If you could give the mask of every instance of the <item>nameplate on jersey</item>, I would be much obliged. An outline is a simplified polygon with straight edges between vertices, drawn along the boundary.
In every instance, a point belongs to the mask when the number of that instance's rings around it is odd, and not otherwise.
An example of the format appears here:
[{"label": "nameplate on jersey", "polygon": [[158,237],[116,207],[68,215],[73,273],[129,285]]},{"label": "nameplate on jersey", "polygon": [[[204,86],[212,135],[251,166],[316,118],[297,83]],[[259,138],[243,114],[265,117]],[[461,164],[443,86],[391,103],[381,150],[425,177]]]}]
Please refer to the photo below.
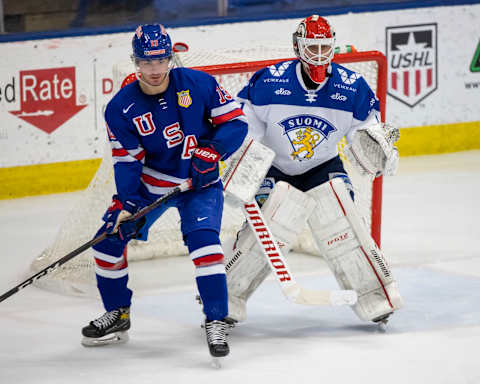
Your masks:
[{"label": "nameplate on jersey", "polygon": [[337,129],[326,120],[314,115],[299,115],[290,117],[279,122],[288,138],[293,148],[293,152],[291,153],[292,159],[296,159],[300,161],[309,159],[313,157],[315,149],[318,145],[329,137],[331,133],[336,131]]},{"label": "nameplate on jersey", "polygon": [[185,91],[177,92],[178,100],[178,105],[182,107],[187,108],[192,104],[192,99],[189,92],[191,92],[188,90],[183,90]]}]

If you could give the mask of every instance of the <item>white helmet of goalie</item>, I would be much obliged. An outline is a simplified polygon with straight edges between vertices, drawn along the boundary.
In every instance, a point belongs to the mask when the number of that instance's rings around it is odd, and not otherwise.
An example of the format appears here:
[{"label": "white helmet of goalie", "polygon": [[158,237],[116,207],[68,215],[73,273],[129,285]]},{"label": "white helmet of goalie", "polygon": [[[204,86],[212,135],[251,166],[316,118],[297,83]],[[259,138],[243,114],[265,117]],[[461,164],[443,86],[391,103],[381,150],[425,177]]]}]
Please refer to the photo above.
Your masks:
[{"label": "white helmet of goalie", "polygon": [[293,34],[293,47],[296,55],[301,61],[305,70],[314,83],[319,83],[323,82],[326,76],[327,70],[334,55],[335,43],[336,38],[334,29],[326,19],[317,15],[312,15],[301,21],[297,29]]}]

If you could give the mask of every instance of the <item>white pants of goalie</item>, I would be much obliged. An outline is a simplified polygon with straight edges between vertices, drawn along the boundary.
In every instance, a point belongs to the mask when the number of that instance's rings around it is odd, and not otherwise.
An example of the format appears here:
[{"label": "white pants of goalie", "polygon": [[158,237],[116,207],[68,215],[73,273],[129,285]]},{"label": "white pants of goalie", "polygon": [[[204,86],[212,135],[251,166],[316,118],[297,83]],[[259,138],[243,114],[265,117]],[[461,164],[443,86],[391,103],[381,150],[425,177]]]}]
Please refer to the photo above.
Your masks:
[{"label": "white pants of goalie", "polygon": [[[381,320],[402,306],[402,301],[390,269],[381,252],[371,237],[356,208],[342,179],[336,178],[315,188],[306,194],[283,182],[276,183],[275,188],[262,208],[265,218],[273,234],[281,247],[283,254],[286,255],[299,234],[303,231],[307,221],[320,251],[342,288],[356,290],[359,299],[352,308],[361,319],[367,321],[376,321]],[[251,295],[270,273],[270,268],[250,229],[245,226],[239,233],[232,255],[227,255],[227,279],[229,294],[229,317],[238,321],[246,320],[246,302]]]}]

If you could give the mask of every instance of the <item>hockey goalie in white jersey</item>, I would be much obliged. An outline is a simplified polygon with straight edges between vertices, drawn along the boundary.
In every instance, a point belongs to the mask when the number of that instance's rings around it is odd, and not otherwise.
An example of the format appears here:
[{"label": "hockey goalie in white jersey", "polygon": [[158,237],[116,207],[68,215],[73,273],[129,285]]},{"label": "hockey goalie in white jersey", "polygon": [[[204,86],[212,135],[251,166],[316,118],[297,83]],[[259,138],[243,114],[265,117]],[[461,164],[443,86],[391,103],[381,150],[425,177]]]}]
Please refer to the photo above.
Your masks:
[{"label": "hockey goalie in white jersey", "polygon": [[[327,20],[317,15],[313,15],[301,21],[293,37],[293,46],[298,60],[287,61],[257,71],[237,96],[248,119],[250,135],[272,149],[276,155],[272,165],[256,197],[270,228],[282,249],[283,254],[287,254],[293,243],[308,223],[314,239],[322,255],[342,288],[355,290],[359,299],[352,309],[364,321],[384,322],[396,310],[402,306],[402,300],[388,264],[373,239],[354,203],[354,191],[338,153],[337,144],[345,135],[347,142],[346,156],[360,172],[373,176],[395,174],[398,162],[398,152],[394,144],[400,138],[398,129],[380,122],[379,101],[362,76],[332,62],[335,44],[335,32]],[[226,265],[229,294],[229,318],[240,322],[246,318],[246,301],[270,272],[270,268],[249,227],[245,225],[237,235],[232,255],[227,255]]]}]

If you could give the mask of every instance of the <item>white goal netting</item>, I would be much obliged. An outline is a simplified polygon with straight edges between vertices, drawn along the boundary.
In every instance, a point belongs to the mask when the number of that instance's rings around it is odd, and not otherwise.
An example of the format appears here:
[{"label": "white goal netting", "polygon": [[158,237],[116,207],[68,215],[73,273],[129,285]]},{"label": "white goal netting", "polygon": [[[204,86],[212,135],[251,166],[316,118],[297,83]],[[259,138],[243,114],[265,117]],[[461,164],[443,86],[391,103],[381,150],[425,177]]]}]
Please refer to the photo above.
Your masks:
[{"label": "white goal netting", "polygon": [[[74,249],[89,241],[102,224],[101,217],[108,206],[115,191],[110,147],[107,143],[104,157],[98,170],[91,182],[63,224],[53,244],[42,252],[31,265],[31,272],[35,273],[45,268]],[[291,49],[271,51],[262,48],[239,52],[235,51],[218,53],[196,51],[181,53],[181,61],[184,66],[194,67],[210,65],[201,69],[214,75],[217,79],[232,95],[236,95],[253,73],[266,63],[251,62],[251,60],[268,60],[291,57]],[[157,258],[162,258],[187,254],[179,227],[180,217],[175,209],[170,209],[151,227],[148,242],[130,241],[128,248],[128,262]],[[94,261],[91,251],[86,251],[43,278],[36,281],[36,285],[53,290],[73,294],[89,294],[95,291]],[[356,203],[376,238],[380,236],[380,208],[378,202],[381,198],[381,188],[372,188],[372,180],[358,175],[347,163],[346,168],[353,182],[356,193]],[[382,82],[384,78],[379,75],[384,56],[378,52],[368,53],[337,54],[334,60],[362,74],[379,98],[384,98]],[[234,236],[244,220],[241,210],[226,205],[224,211],[221,236],[222,241]],[[299,239],[295,248],[297,251],[314,254],[318,253],[310,234],[307,229]],[[114,83],[118,86],[126,75],[132,71],[134,66],[122,64],[114,66]]]}]

